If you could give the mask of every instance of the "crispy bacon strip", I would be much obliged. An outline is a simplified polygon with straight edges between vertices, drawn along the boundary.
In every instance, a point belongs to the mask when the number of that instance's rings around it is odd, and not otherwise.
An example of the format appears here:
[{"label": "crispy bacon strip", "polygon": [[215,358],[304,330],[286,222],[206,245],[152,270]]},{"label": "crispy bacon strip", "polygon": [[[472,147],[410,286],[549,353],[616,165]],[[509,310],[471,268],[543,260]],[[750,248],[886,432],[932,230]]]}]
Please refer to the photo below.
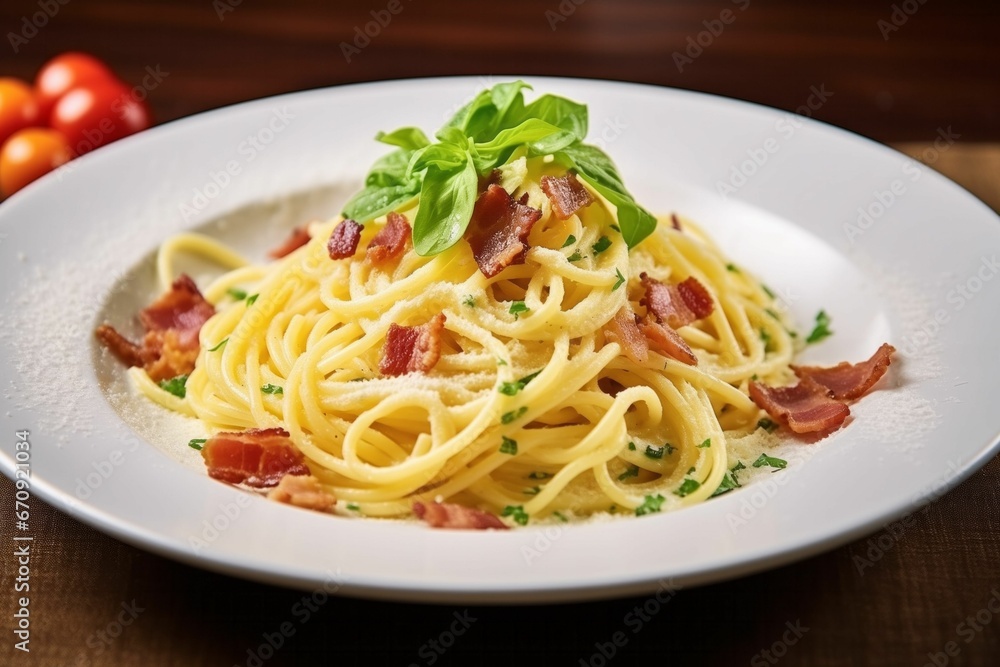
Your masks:
[{"label": "crispy bacon strip", "polygon": [[671,213],[671,223],[673,228],[678,231],[682,231],[681,224],[679,219],[676,213]]},{"label": "crispy bacon strip", "polygon": [[240,483],[259,488],[276,486],[287,475],[310,475],[303,455],[291,441],[287,432],[279,428],[265,429],[251,429],[240,432],[221,432],[207,440],[201,450],[208,469],[209,476],[220,481],[236,484]]},{"label": "crispy bacon strip", "polygon": [[595,201],[589,191],[580,183],[575,174],[570,172],[561,177],[543,176],[540,180],[541,188],[550,200],[554,212],[559,219],[567,219],[579,210],[588,206]]},{"label": "crispy bacon strip", "polygon": [[775,388],[756,382],[751,382],[749,388],[750,398],[775,419],[786,423],[796,433],[810,433],[831,430],[840,426],[850,413],[845,401],[857,399],[867,393],[884,374],[891,362],[891,356],[896,350],[891,344],[883,343],[869,360],[855,364],[844,362],[830,368],[792,366],[800,381],[795,386]]},{"label": "crispy bacon strip", "polygon": [[311,238],[308,233],[308,229],[306,225],[302,225],[294,228],[284,242],[280,245],[268,252],[268,256],[273,259],[279,259],[288,255],[307,244]]},{"label": "crispy bacon strip", "polygon": [[606,337],[613,342],[618,342],[626,356],[635,363],[642,364],[647,361],[649,345],[647,339],[640,330],[633,313],[627,305],[620,309],[610,321],[604,327]]},{"label": "crispy bacon strip", "polygon": [[509,265],[523,263],[528,247],[527,239],[533,226],[541,216],[541,211],[527,206],[525,200],[515,202],[501,186],[491,184],[477,199],[466,235],[479,269],[487,277],[493,277]]},{"label": "crispy bacon strip", "polygon": [[194,282],[187,275],[181,275],[174,282],[170,290],[140,312],[140,319],[146,331],[141,346],[133,343],[108,324],[99,325],[95,333],[99,340],[123,362],[129,366],[142,366],[155,382],[190,373],[194,368],[200,347],[198,337],[201,327],[215,312],[214,307],[204,299]]},{"label": "crispy bacon strip", "polygon": [[508,528],[498,517],[488,512],[452,503],[441,503],[435,502],[427,504],[415,501],[412,508],[415,515],[434,528],[461,529],[504,529]]},{"label": "crispy bacon strip", "polygon": [[367,247],[366,256],[367,260],[378,267],[399,258],[404,252],[412,234],[410,226],[406,217],[394,212],[390,212],[387,217],[387,221],[384,227],[376,233]]},{"label": "crispy bacon strip", "polygon": [[328,253],[331,259],[335,260],[348,258],[353,256],[356,252],[361,237],[362,225],[351,219],[345,219],[338,223],[333,230],[327,244]]},{"label": "crispy bacon strip", "polygon": [[318,511],[329,511],[334,505],[336,501],[334,496],[324,489],[317,478],[311,475],[285,474],[278,483],[276,487],[269,491],[267,495],[268,499],[278,502]]},{"label": "crispy bacon strip", "polygon": [[439,313],[425,324],[413,327],[391,324],[387,333],[379,369],[383,375],[398,376],[412,372],[429,372],[440,358],[441,333],[446,319],[444,314]]},{"label": "crispy bacon strip", "polygon": [[864,395],[885,373],[891,362],[891,356],[896,349],[888,343],[883,343],[869,360],[855,364],[844,362],[832,367],[791,366],[795,373],[800,379],[815,383],[831,397],[840,400],[854,400]]},{"label": "crispy bacon strip", "polygon": [[685,340],[673,329],[667,324],[658,323],[654,319],[647,315],[639,326],[640,330],[645,335],[650,347],[683,363],[694,366],[698,363],[697,358]]},{"label": "crispy bacon strip", "polygon": [[709,292],[693,275],[677,284],[665,284],[649,276],[644,271],[640,276],[645,293],[640,303],[660,321],[664,321],[671,327],[676,329],[708,316],[714,311],[714,302]]},{"label": "crispy bacon strip", "polygon": [[803,382],[790,387],[774,388],[752,380],[749,385],[749,393],[752,400],[776,420],[787,424],[792,431],[802,434],[829,431],[841,426],[850,412],[846,405],[817,391],[810,384]]}]

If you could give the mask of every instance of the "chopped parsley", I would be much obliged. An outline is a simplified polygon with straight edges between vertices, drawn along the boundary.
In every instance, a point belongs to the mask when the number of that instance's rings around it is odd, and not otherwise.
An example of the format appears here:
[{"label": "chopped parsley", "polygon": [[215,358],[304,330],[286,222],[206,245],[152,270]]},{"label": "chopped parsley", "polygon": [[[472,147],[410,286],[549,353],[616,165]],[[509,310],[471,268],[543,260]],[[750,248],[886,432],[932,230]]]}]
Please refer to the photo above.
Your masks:
[{"label": "chopped parsley", "polygon": [[756,427],[763,429],[769,433],[773,432],[779,428],[779,425],[770,418],[765,417],[759,420]]},{"label": "chopped parsley", "polygon": [[518,451],[518,446],[516,441],[506,436],[502,436],[502,443],[499,451],[504,454],[516,455]]},{"label": "chopped parsley", "polygon": [[662,459],[664,454],[664,447],[659,447],[647,446],[644,452],[645,456],[652,459]]},{"label": "chopped parsley", "polygon": [[517,524],[522,526],[527,525],[530,516],[524,511],[523,506],[519,505],[516,506],[512,505],[508,505],[503,510],[501,514],[502,517],[511,517]]},{"label": "chopped parsley", "polygon": [[244,290],[237,288],[230,288],[226,290],[226,293],[237,301],[241,301],[247,298],[247,294]]},{"label": "chopped parsley", "polygon": [[636,516],[642,516],[647,514],[656,513],[661,511],[661,507],[665,499],[660,493],[655,496],[646,495],[643,504],[636,508],[635,511]]},{"label": "chopped parsley", "polygon": [[583,257],[578,249],[574,253],[567,257],[567,261],[572,262],[580,261]]},{"label": "chopped parsley", "polygon": [[639,469],[638,466],[632,465],[628,465],[625,471],[621,473],[618,477],[618,481],[623,481],[626,479],[633,477],[637,477],[639,473]]},{"label": "chopped parsley", "polygon": [[824,310],[820,310],[815,317],[815,326],[806,339],[806,344],[811,344],[819,342],[828,337],[834,333],[829,329],[830,319]]},{"label": "chopped parsley", "polygon": [[352,511],[359,511],[360,509],[359,505],[358,505],[354,503],[349,503],[346,505],[346,509]]},{"label": "chopped parsley", "polygon": [[527,477],[533,480],[544,480],[553,477],[551,473],[540,471],[532,471]]},{"label": "chopped parsley", "polygon": [[188,446],[196,450],[201,451],[204,445],[208,440],[204,438],[199,438],[197,439],[192,439],[188,442]]},{"label": "chopped parsley", "polygon": [[536,495],[542,490],[538,485],[533,487],[529,488],[523,490],[523,494],[531,496]]},{"label": "chopped parsley", "polygon": [[504,424],[508,424],[518,419],[524,415],[527,411],[527,406],[522,406],[516,410],[504,413],[501,418],[501,422]]},{"label": "chopped parsley", "polygon": [[628,444],[628,449],[631,451],[636,451],[636,447],[635,443],[630,441]]},{"label": "chopped parsley", "polygon": [[228,342],[229,338],[227,337],[213,347],[206,350],[209,352],[213,352],[219,350],[225,346]]},{"label": "chopped parsley", "polygon": [[783,469],[787,467],[787,461],[779,458],[769,456],[765,454],[761,454],[759,458],[753,462],[752,466],[758,468],[767,466],[778,469]]},{"label": "chopped parsley", "polygon": [[562,522],[568,522],[568,520],[561,512],[555,511],[551,513]]},{"label": "chopped parsley", "polygon": [[691,473],[695,472],[695,467],[693,466],[689,468],[686,474],[690,475]]},{"label": "chopped parsley", "polygon": [[520,391],[525,388],[526,385],[538,375],[540,374],[541,370],[539,370],[520,379],[514,382],[506,382],[502,383],[499,389],[500,393],[510,396],[514,396]]},{"label": "chopped parsley", "polygon": [[707,438],[700,444],[696,446],[699,448],[707,448],[711,447],[711,438]]},{"label": "chopped parsley", "polygon": [[741,273],[740,269],[734,264],[732,263],[727,263],[726,268],[728,271],[736,273]]},{"label": "chopped parsley", "polygon": [[676,447],[669,443],[665,443],[663,447],[665,451],[666,454],[669,455],[676,451]]},{"label": "chopped parsley", "polygon": [[766,329],[762,328],[759,331],[761,339],[764,345],[766,351],[770,350],[771,346],[772,339],[770,333]]},{"label": "chopped parsley", "polygon": [[606,236],[601,236],[596,243],[592,244],[592,249],[595,255],[597,255],[606,250],[612,245],[612,241]]},{"label": "chopped parsley", "polygon": [[774,319],[776,320],[780,320],[780,318],[778,314],[772,309],[766,307],[765,312]]},{"label": "chopped parsley", "polygon": [[504,366],[508,365],[507,361],[502,358],[498,358],[497,363],[498,366]]},{"label": "chopped parsley", "polygon": [[515,301],[511,303],[509,309],[509,313],[514,315],[516,321],[520,314],[529,312],[530,308],[526,306],[524,301]]},{"label": "chopped parsley", "polygon": [[181,399],[184,399],[186,395],[186,382],[189,376],[185,375],[180,375],[168,380],[161,380],[158,384],[161,389]]},{"label": "chopped parsley", "polygon": [[621,270],[616,268],[617,281],[615,283],[612,288],[612,291],[615,291],[622,286],[625,282],[625,278],[620,271]]},{"label": "chopped parsley", "polygon": [[761,283],[761,287],[765,294],[772,299],[776,299],[776,294],[765,284]]},{"label": "chopped parsley", "polygon": [[729,471],[724,476],[719,486],[711,497],[715,497],[726,493],[741,486],[736,477],[735,472]]},{"label": "chopped parsley", "polygon": [[564,248],[568,247],[574,244],[577,240],[575,236],[571,234],[567,237],[565,241],[561,247]]},{"label": "chopped parsley", "polygon": [[266,394],[275,395],[283,395],[283,387],[276,385],[268,383],[261,387],[261,391]]},{"label": "chopped parsley", "polygon": [[470,294],[471,295],[466,295],[462,302],[466,306],[472,308],[476,307],[476,302],[474,297]]},{"label": "chopped parsley", "polygon": [[682,484],[673,493],[680,497],[684,497],[696,491],[701,485],[698,481],[688,478],[682,482]]},{"label": "chopped parsley", "polygon": [[246,300],[246,304],[248,308],[253,305],[258,298],[260,294],[255,294],[248,296]]}]

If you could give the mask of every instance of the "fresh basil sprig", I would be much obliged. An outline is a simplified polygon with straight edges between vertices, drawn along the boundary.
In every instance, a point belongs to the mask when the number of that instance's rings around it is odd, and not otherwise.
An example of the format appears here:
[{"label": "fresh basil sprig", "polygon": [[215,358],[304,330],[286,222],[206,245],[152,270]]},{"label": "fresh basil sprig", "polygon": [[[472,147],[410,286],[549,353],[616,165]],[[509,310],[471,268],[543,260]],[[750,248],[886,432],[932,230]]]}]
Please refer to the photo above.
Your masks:
[{"label": "fresh basil sprig", "polygon": [[626,189],[613,162],[600,148],[582,143],[588,128],[587,106],[553,95],[544,95],[525,105],[523,91],[532,87],[520,80],[485,89],[455,114],[437,133],[433,144],[419,128],[407,127],[376,135],[377,140],[398,148],[375,162],[365,180],[365,187],[345,205],[343,215],[362,223],[407,206],[418,196],[421,204],[413,224],[413,245],[420,256],[438,254],[455,244],[463,235],[472,216],[480,178],[508,161],[516,149],[526,146],[528,157],[552,155],[559,164],[574,171],[618,209],[619,224],[626,244],[635,246],[655,229],[656,219],[638,204]]}]

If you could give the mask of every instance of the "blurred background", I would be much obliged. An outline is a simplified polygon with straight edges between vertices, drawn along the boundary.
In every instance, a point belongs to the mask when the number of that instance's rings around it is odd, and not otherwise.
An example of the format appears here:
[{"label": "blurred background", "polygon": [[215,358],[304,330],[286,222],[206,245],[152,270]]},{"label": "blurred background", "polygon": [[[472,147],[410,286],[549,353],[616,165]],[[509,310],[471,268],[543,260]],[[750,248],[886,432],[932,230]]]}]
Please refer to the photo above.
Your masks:
[{"label": "blurred background", "polygon": [[[344,83],[439,75],[478,75],[485,86],[507,74],[593,77],[670,86],[727,96],[808,114],[925,159],[1000,210],[1000,6],[993,0],[900,0],[809,3],[786,0],[510,0],[490,3],[449,0],[4,0],[0,5],[0,75],[32,82],[45,62],[65,51],[84,51],[100,58],[129,86],[139,86],[157,124],[231,104],[277,94]],[[1000,615],[979,613],[1000,605],[1000,462],[994,460],[959,488],[915,514],[901,532],[881,532],[831,552],[771,572],[680,593],[647,622],[648,629],[607,654],[624,617],[645,598],[560,606],[451,608],[332,599],[265,660],[258,649],[304,594],[211,574],[128,547],[41,505],[32,515],[42,542],[34,572],[35,635],[30,656],[12,650],[9,635],[0,650],[2,664],[73,665],[231,665],[356,664],[536,664],[595,665],[613,664],[890,665],[1000,665]],[[466,613],[477,620],[445,651],[429,648],[456,617]],[[956,138],[946,152],[927,152],[942,135]],[[4,616],[15,602],[7,585],[0,594]],[[13,558],[3,556],[4,582],[13,579]],[[0,478],[2,498],[13,497],[10,482]]]}]

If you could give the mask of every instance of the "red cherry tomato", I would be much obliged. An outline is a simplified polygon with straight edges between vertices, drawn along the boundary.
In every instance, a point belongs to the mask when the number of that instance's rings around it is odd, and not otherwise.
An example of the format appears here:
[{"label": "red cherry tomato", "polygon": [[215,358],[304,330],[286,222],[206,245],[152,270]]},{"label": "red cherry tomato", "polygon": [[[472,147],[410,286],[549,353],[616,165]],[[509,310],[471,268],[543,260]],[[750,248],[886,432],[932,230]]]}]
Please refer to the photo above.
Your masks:
[{"label": "red cherry tomato", "polygon": [[0,80],[0,144],[17,131],[37,124],[39,119],[39,108],[31,87],[26,83],[18,79],[3,76]]},{"label": "red cherry tomato", "polygon": [[43,122],[48,122],[53,108],[60,97],[71,89],[79,85],[93,81],[113,81],[117,80],[110,68],[98,59],[86,53],[70,52],[60,55],[47,62],[41,69],[36,77],[35,84],[36,95],[38,100],[40,117]]},{"label": "red cherry tomato", "polygon": [[151,123],[151,114],[146,104],[135,97],[129,87],[119,81],[93,81],[70,89],[58,101],[53,109],[50,122],[52,127],[65,135],[75,153],[79,155],[149,127]]},{"label": "red cherry tomato", "polygon": [[5,196],[9,196],[29,183],[70,160],[72,156],[70,146],[62,134],[54,130],[46,128],[26,128],[15,133],[6,142],[0,150],[0,189]]}]

